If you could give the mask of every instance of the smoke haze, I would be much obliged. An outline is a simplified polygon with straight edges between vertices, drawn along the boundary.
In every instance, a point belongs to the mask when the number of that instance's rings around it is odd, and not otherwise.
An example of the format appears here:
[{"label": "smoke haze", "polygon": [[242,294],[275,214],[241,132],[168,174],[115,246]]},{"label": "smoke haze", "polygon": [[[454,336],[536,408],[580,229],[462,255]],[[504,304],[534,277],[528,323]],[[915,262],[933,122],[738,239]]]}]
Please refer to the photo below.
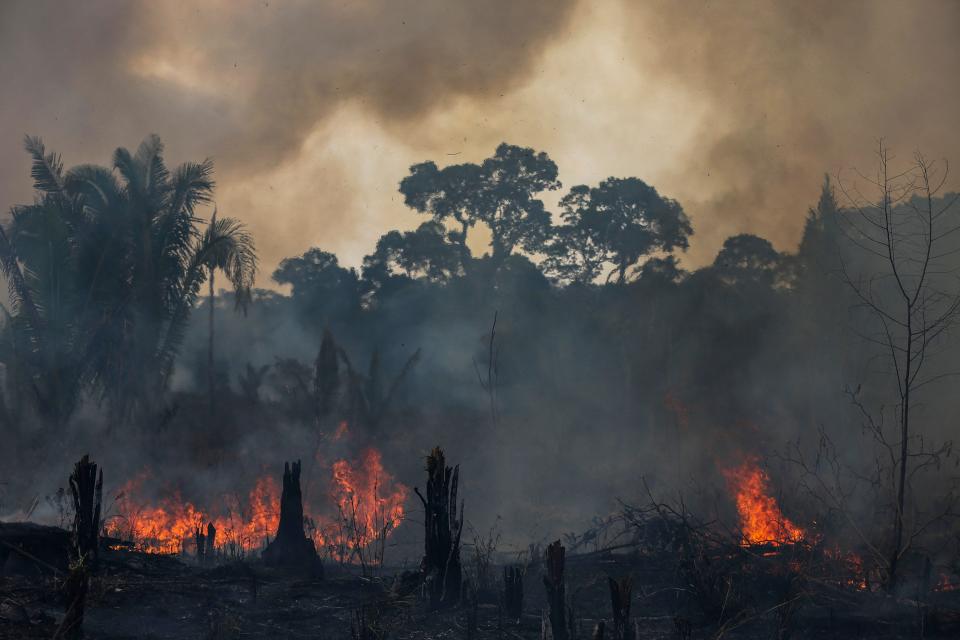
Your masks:
[{"label": "smoke haze", "polygon": [[956,37],[960,8],[954,3],[851,2],[723,3],[611,3],[259,2],[156,3],[136,2],[12,2],[0,9],[0,80],[7,89],[0,100],[0,189],[6,205],[28,200],[27,159],[18,149],[22,133],[39,134],[71,164],[106,161],[116,145],[133,146],[149,132],[160,133],[176,160],[212,156],[217,162],[220,210],[247,222],[256,234],[267,274],[283,258],[316,245],[335,252],[348,264],[356,264],[385,230],[416,225],[395,190],[408,165],[424,160],[474,161],[487,156],[502,140],[546,150],[558,163],[564,185],[595,182],[608,176],[637,175],[684,203],[698,231],[686,260],[694,267],[710,261],[725,236],[745,230],[771,239],[780,250],[795,248],[807,205],[815,196],[823,172],[868,165],[876,137],[883,136],[904,156],[919,148],[932,157],[956,157],[960,142],[954,122],[960,102],[952,76],[960,59]]}]

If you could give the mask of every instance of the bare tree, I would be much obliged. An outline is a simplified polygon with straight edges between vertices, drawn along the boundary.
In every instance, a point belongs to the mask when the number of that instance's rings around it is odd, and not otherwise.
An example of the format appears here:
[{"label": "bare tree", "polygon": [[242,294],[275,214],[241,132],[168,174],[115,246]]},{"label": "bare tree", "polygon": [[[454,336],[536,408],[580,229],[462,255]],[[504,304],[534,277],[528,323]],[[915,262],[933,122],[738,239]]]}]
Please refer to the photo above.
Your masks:
[{"label": "bare tree", "polygon": [[948,249],[952,234],[960,229],[960,211],[954,206],[957,196],[939,197],[949,170],[945,160],[942,167],[917,152],[904,171],[892,169],[893,156],[882,140],[878,143],[876,175],[869,176],[856,172],[857,179],[846,181],[838,174],[838,184],[847,201],[849,211],[841,227],[848,240],[862,252],[864,268],[857,274],[841,256],[842,276],[867,314],[869,327],[859,335],[879,347],[896,380],[896,430],[891,436],[884,427],[882,408],[879,415],[869,413],[856,392],[851,394],[869,432],[885,452],[888,479],[893,495],[892,537],[887,560],[887,588],[896,587],[899,563],[925,525],[916,518],[906,523],[905,506],[911,481],[918,472],[939,462],[950,450],[948,443],[933,451],[925,446],[923,437],[911,423],[911,411],[917,392],[927,385],[955,373],[929,370],[942,340],[960,314],[960,280],[946,259],[957,250]]}]

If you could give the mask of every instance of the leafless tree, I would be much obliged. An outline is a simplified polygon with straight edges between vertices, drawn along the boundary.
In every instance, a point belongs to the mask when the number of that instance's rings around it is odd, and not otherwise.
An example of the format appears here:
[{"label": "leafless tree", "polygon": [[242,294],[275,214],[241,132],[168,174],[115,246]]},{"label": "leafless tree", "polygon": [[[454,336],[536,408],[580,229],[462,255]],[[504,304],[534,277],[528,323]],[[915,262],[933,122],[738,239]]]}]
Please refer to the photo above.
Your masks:
[{"label": "leafless tree", "polygon": [[848,214],[842,217],[841,227],[848,240],[863,253],[861,263],[867,266],[858,273],[841,257],[842,275],[868,319],[867,330],[858,333],[867,341],[879,347],[896,380],[896,427],[891,435],[885,427],[882,414],[868,411],[855,391],[851,396],[864,419],[866,428],[885,453],[893,502],[892,539],[887,560],[887,588],[895,588],[900,560],[910,548],[921,522],[906,522],[905,507],[911,481],[918,472],[935,464],[950,450],[948,444],[932,451],[924,443],[923,435],[911,422],[911,410],[922,387],[956,373],[939,371],[931,367],[941,343],[960,315],[960,280],[947,258],[958,251],[949,249],[953,234],[960,230],[960,207],[954,207],[956,196],[940,197],[949,172],[947,163],[930,162],[918,151],[904,170],[893,169],[894,158],[882,140],[878,143],[876,174],[869,176],[857,171],[853,180],[839,174],[837,182],[846,199]]}]

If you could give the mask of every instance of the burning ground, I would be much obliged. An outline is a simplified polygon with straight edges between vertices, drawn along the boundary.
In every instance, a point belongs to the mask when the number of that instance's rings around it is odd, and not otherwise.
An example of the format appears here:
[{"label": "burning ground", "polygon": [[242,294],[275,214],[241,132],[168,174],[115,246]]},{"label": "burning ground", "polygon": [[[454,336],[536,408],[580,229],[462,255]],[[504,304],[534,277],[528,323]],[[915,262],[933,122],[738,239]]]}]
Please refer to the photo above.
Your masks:
[{"label": "burning ground", "polygon": [[[460,486],[459,467],[449,467],[437,448],[428,457],[421,514],[425,521],[414,523],[426,550],[421,563],[404,570],[386,562],[382,550],[409,506],[405,486],[391,482],[375,451],[367,451],[357,467],[340,460],[334,466],[331,490],[322,501],[305,499],[300,531],[324,558],[320,574],[304,565],[280,568],[259,553],[280,539],[288,496],[279,496],[273,475],[257,480],[246,504],[211,519],[217,508],[198,508],[173,493],[157,507],[136,502],[145,475],[125,484],[119,499],[131,509],[106,518],[98,551],[82,571],[93,570],[85,596],[84,632],[92,638],[301,638],[326,637],[379,638],[488,637],[543,638],[544,628],[553,637],[682,638],[727,636],[745,638],[790,637],[846,638],[953,637],[960,629],[960,593],[953,573],[927,573],[913,596],[889,597],[860,556],[791,521],[780,509],[767,470],[751,455],[721,473],[727,480],[727,499],[738,515],[729,527],[702,520],[679,505],[651,500],[643,506],[626,505],[581,534],[568,534],[546,548],[535,542],[519,552],[503,549],[497,529],[461,544],[464,521],[456,501],[469,493],[469,478]],[[70,609],[71,581],[79,570],[69,532],[49,526],[2,524],[0,528],[3,600],[0,609],[0,635],[13,638],[50,638],[66,633],[62,609]],[[338,510],[339,521],[319,528],[307,505],[323,503]],[[455,563],[464,580],[462,588],[441,588]],[[432,567],[439,544],[445,570]]]}]

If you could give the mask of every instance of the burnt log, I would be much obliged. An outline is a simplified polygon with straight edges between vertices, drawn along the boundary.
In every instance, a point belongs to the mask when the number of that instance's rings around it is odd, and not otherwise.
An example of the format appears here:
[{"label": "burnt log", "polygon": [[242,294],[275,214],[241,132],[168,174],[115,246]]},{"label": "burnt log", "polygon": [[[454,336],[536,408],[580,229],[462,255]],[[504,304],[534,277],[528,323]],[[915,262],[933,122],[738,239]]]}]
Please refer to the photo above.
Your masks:
[{"label": "burnt log", "polygon": [[504,607],[509,617],[518,623],[522,616],[523,608],[523,573],[519,567],[504,567],[504,588],[503,597]]},{"label": "burnt log", "polygon": [[457,514],[457,499],[459,476],[459,464],[452,468],[446,466],[444,453],[440,447],[435,447],[427,458],[426,470],[428,475],[425,498],[416,487],[416,493],[423,504],[425,512],[425,552],[421,567],[421,571],[428,588],[431,610],[455,606],[460,600],[463,580],[460,553],[460,546],[463,527],[463,505],[461,501],[459,518]]},{"label": "burnt log", "polygon": [[71,533],[65,529],[25,522],[16,522],[6,523],[0,522],[0,576],[30,576],[53,575],[68,572],[72,545]]},{"label": "burnt log", "polygon": [[610,591],[613,621],[613,640],[632,640],[632,630],[629,624],[630,609],[632,592],[632,578],[627,576],[618,580],[608,577]]},{"label": "burnt log", "polygon": [[549,619],[553,640],[568,640],[570,636],[567,625],[568,621],[564,578],[565,560],[565,549],[559,540],[558,540],[548,545],[545,558],[546,573],[543,577],[549,608]]},{"label": "burnt log", "polygon": [[313,576],[322,570],[313,540],[306,536],[304,525],[304,518],[300,480],[301,463],[298,461],[294,463],[285,463],[280,504],[280,515],[277,533],[274,539],[261,554],[266,565],[287,569],[307,569]]}]

